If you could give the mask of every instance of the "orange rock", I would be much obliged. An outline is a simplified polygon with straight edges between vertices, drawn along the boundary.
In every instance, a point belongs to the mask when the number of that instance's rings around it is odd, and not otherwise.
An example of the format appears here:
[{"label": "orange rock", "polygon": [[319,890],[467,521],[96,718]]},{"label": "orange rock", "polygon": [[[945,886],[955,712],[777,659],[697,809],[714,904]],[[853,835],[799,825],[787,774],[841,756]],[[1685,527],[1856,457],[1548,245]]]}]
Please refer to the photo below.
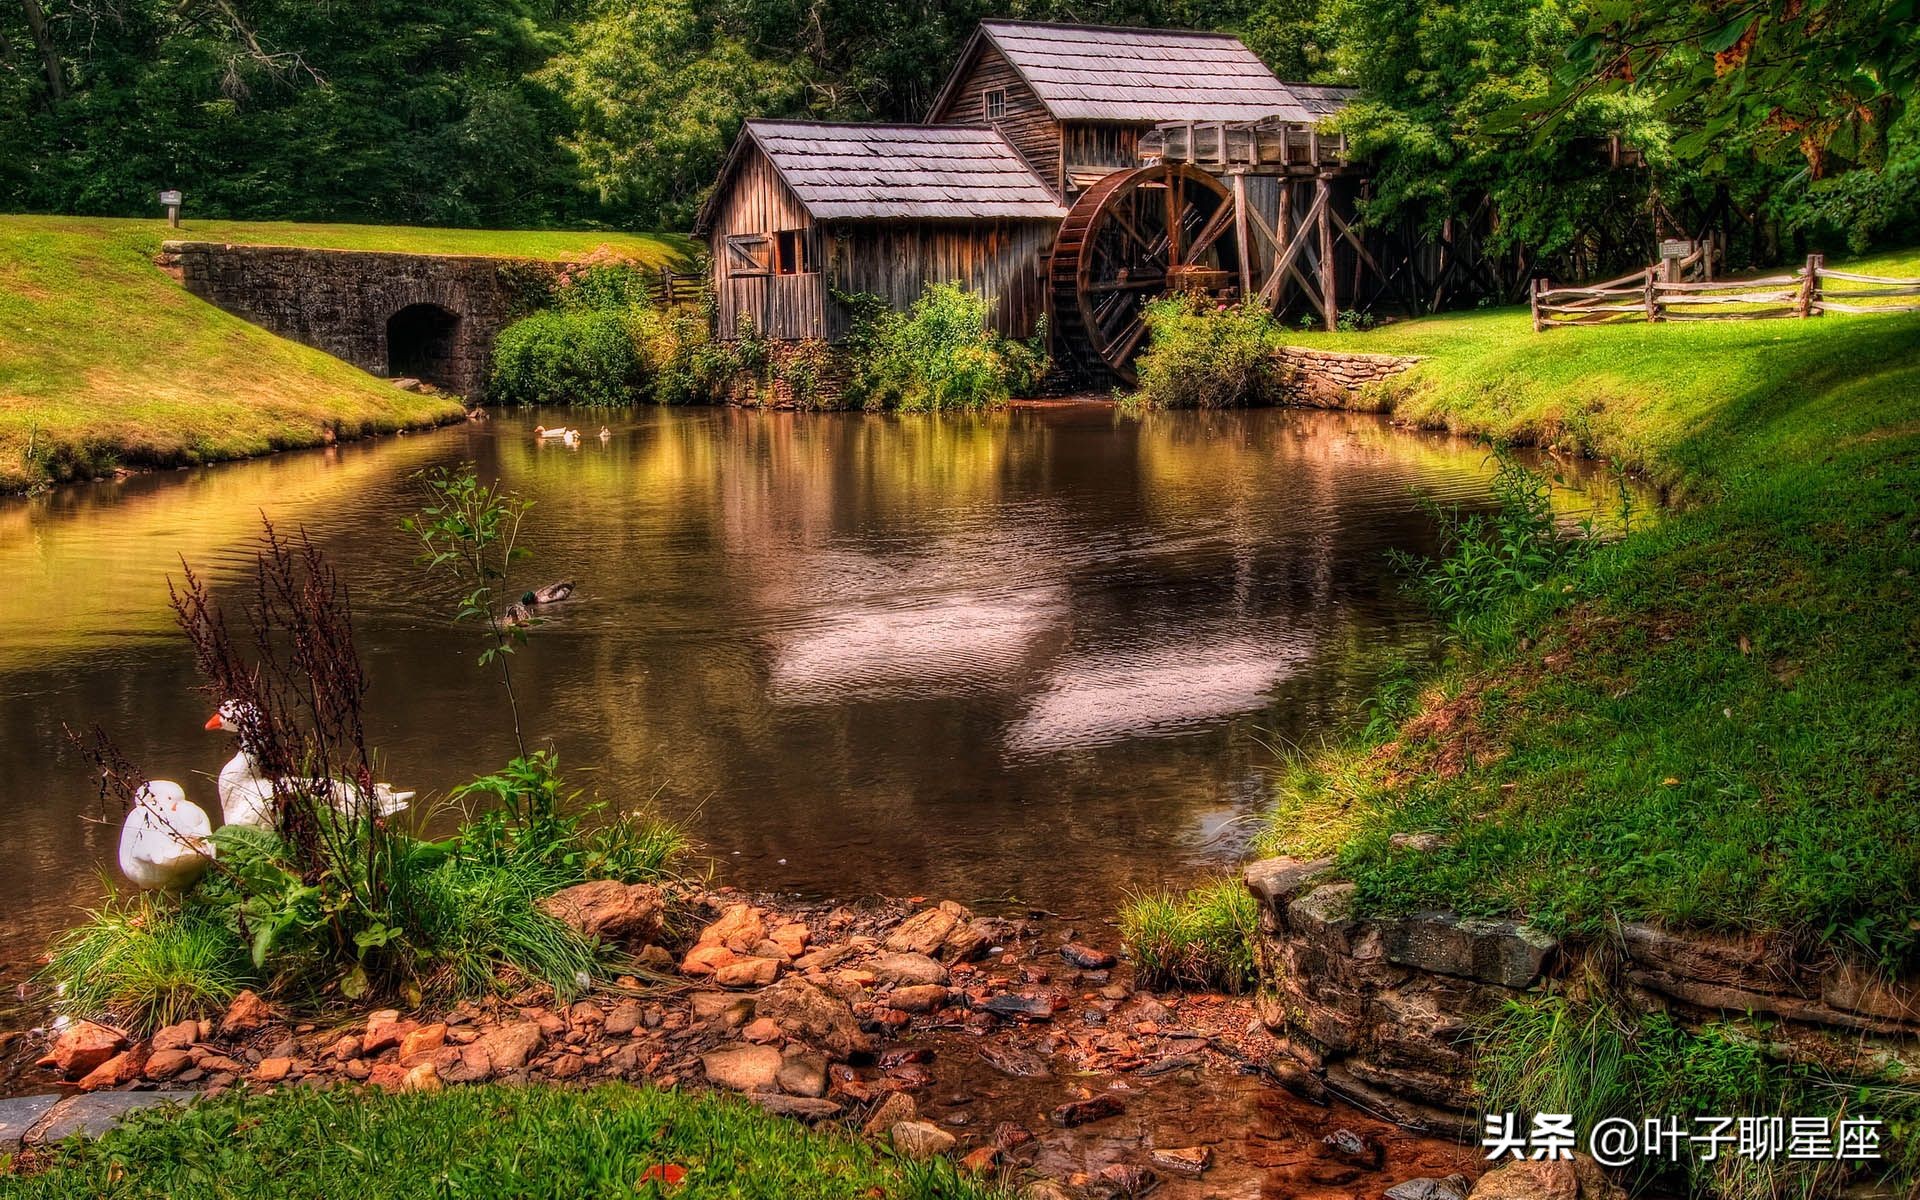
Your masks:
[{"label": "orange rock", "polygon": [[148,1057],[144,1069],[145,1076],[149,1079],[159,1081],[169,1080],[186,1070],[191,1064],[191,1057],[185,1050],[179,1049],[156,1050]]},{"label": "orange rock", "polygon": [[272,1008],[251,989],[240,991],[219,1023],[222,1034],[234,1034],[250,1032],[263,1027],[275,1017]]},{"label": "orange rock", "polygon": [[778,1023],[768,1018],[759,1018],[747,1025],[742,1032],[743,1039],[758,1044],[766,1044],[780,1041],[785,1036]]},{"label": "orange rock", "polygon": [[681,964],[681,973],[691,976],[703,976],[712,974],[722,967],[732,964],[738,956],[722,942],[702,942],[688,952]]},{"label": "orange rock", "polygon": [[744,957],[716,969],[713,975],[714,982],[724,987],[761,987],[772,983],[778,976],[780,965],[776,959],[759,957]]},{"label": "orange rock", "polygon": [[987,1145],[975,1149],[962,1158],[960,1165],[962,1171],[975,1174],[987,1172],[995,1166],[999,1153],[995,1147]]},{"label": "orange rock", "polygon": [[404,1065],[413,1066],[432,1057],[445,1043],[448,1027],[443,1023],[436,1023],[413,1030],[405,1035],[399,1045],[399,1061]]},{"label": "orange rock", "polygon": [[409,1068],[402,1067],[397,1063],[383,1063],[372,1066],[366,1081],[371,1086],[390,1091],[402,1090],[403,1085],[410,1072]]},{"label": "orange rock", "polygon": [[805,925],[797,922],[792,922],[777,927],[768,935],[769,939],[777,945],[791,958],[798,958],[804,952],[809,940],[809,931]]},{"label": "orange rock", "polygon": [[431,1062],[425,1062],[406,1070],[398,1089],[403,1092],[430,1092],[443,1090],[444,1086]]},{"label": "orange rock", "polygon": [[168,1051],[184,1051],[198,1039],[198,1021],[187,1020],[163,1027],[154,1033],[150,1043],[151,1050],[155,1052]]},{"label": "orange rock", "polygon": [[716,921],[703,929],[697,941],[701,943],[718,942],[737,952],[743,952],[766,937],[766,925],[761,911],[745,903],[738,903],[727,907]]},{"label": "orange rock", "polygon": [[419,1028],[418,1022],[400,1017],[396,1009],[378,1010],[369,1015],[366,1031],[361,1041],[361,1052],[365,1055],[374,1055],[390,1047],[399,1045],[405,1037]]},{"label": "orange rock", "polygon": [[285,1057],[270,1057],[262,1060],[255,1069],[254,1077],[258,1082],[271,1084],[284,1080],[291,1072],[293,1060]]},{"label": "orange rock", "polygon": [[144,1055],[137,1049],[129,1049],[113,1056],[96,1067],[79,1081],[79,1086],[85,1090],[95,1090],[118,1086],[140,1079],[144,1065]]},{"label": "orange rock", "polygon": [[127,1046],[126,1038],[118,1030],[83,1019],[72,1024],[60,1034],[48,1055],[39,1060],[38,1066],[54,1068],[69,1079],[89,1074]]}]

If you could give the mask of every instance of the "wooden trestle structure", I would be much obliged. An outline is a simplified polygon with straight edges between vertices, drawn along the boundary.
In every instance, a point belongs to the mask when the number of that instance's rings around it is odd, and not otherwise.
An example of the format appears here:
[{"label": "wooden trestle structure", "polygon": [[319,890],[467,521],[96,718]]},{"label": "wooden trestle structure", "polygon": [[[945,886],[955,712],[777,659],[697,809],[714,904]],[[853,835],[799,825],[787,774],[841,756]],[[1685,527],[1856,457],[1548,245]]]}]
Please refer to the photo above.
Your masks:
[{"label": "wooden trestle structure", "polygon": [[1048,299],[1060,348],[1082,372],[1133,381],[1132,360],[1145,337],[1143,307],[1157,296],[1188,290],[1228,303],[1251,297],[1283,316],[1307,314],[1332,331],[1344,309],[1389,309],[1413,315],[1488,295],[1517,301],[1528,287],[1525,259],[1499,260],[1484,249],[1492,220],[1488,204],[1470,217],[1447,220],[1438,239],[1404,227],[1381,231],[1363,227],[1356,211],[1367,189],[1364,166],[1351,160],[1344,135],[1323,134],[1312,124],[1269,118],[1253,122],[1164,122],[1140,138],[1136,166],[1109,174],[1077,196],[1055,242],[1048,269]]}]

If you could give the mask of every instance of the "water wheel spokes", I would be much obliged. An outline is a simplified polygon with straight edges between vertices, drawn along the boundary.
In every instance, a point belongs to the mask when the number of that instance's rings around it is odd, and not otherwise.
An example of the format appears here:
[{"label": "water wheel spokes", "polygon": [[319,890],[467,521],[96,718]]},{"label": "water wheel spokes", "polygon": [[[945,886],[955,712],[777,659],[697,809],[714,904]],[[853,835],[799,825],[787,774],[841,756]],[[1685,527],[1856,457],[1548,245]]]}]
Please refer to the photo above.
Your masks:
[{"label": "water wheel spokes", "polygon": [[1221,236],[1232,227],[1235,215],[1231,195],[1214,177],[1186,164],[1165,164],[1116,172],[1100,180],[1079,197],[1061,226],[1049,268],[1050,299],[1060,343],[1075,366],[1087,374],[1134,381],[1132,362],[1146,336],[1144,310],[1150,301],[1177,289],[1223,293],[1238,273],[1231,240]]}]

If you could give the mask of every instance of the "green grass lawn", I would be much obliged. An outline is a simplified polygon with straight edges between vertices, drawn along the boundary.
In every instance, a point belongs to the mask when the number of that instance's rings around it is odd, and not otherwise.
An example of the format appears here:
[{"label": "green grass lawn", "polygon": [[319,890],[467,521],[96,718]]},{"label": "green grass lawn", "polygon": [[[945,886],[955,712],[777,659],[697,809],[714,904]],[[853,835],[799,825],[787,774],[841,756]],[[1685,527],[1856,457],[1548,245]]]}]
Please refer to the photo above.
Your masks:
[{"label": "green grass lawn", "polygon": [[286,341],[189,295],[152,264],[166,236],[281,244],[566,258],[606,251],[658,265],[683,263],[685,238],[595,233],[511,232],[192,221],[176,234],[161,221],[0,216],[0,493],[100,474],[116,468],[202,463],[457,418],[461,406],[449,398],[408,394],[320,351]]},{"label": "green grass lawn", "polygon": [[[1372,911],[1436,908],[1527,916],[1552,928],[1597,934],[1615,917],[1764,932],[1810,949],[1823,945],[1897,969],[1920,967],[1920,323],[1920,314],[1531,332],[1525,312],[1504,310],[1424,320],[1336,339],[1347,347],[1428,353],[1434,358],[1391,383],[1384,399],[1403,420],[1612,456],[1668,484],[1686,502],[1548,585],[1521,596],[1456,644],[1442,675],[1409,689],[1397,730],[1309,755],[1284,776],[1266,848],[1297,853],[1335,852]],[[1388,846],[1394,831],[1438,831],[1447,845],[1427,854]],[[1859,269],[1899,273],[1886,259]]]},{"label": "green grass lawn", "polygon": [[180,229],[170,228],[164,220],[78,217],[0,216],[0,231],[27,229],[102,237],[142,234],[156,246],[163,240],[203,241],[244,244],[455,255],[474,255],[564,261],[602,255],[635,261],[649,267],[686,267],[698,244],[684,235],[593,231],[533,230],[487,230],[345,224],[184,220]]},{"label": "green grass lawn", "polygon": [[[75,1139],[52,1153],[44,1169],[0,1182],[0,1193],[23,1200],[219,1197],[384,1200],[466,1196],[566,1200],[582,1197],[674,1197],[678,1200],[888,1197],[892,1200],[982,1200],[1002,1193],[959,1177],[948,1162],[908,1163],[841,1133],[813,1133],[737,1099],[645,1090],[615,1084],[584,1090],[545,1085],[468,1087],[428,1094],[287,1090],[260,1097],[226,1097],[198,1104],[181,1113],[141,1112],[95,1143]],[[686,1171],[680,1184],[646,1181],[671,1165]]]}]

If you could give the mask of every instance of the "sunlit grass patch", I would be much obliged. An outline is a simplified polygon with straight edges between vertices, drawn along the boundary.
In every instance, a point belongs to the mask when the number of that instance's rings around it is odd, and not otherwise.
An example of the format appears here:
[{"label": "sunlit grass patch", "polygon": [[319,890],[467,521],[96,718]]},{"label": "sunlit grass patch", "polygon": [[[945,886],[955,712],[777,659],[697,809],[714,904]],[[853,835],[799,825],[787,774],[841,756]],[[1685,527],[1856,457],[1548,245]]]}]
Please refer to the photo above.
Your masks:
[{"label": "sunlit grass patch", "polygon": [[66,1011],[106,1018],[138,1031],[186,1019],[218,1015],[240,990],[256,980],[245,947],[235,932],[205,912],[183,910],[177,899],[163,895],[139,894],[124,898],[111,898],[55,944],[41,977],[58,991],[57,1006]]},{"label": "sunlit grass patch", "polygon": [[1120,925],[1122,938],[1135,964],[1137,980],[1145,986],[1211,988],[1229,992],[1245,991],[1255,979],[1252,939],[1255,935],[1256,907],[1252,895],[1238,879],[1228,878],[1201,885],[1183,894],[1163,892],[1134,895],[1121,910]]},{"label": "sunlit grass patch", "polygon": [[142,1112],[97,1142],[75,1141],[53,1150],[25,1176],[8,1180],[7,1195],[32,1200],[107,1196],[136,1200],[215,1194],[272,1200],[325,1196],[372,1200],[408,1200],[428,1196],[511,1196],[542,1200],[581,1197],[674,1197],[679,1200],[792,1197],[831,1200],[884,1196],[894,1200],[983,1200],[1003,1194],[990,1185],[963,1179],[947,1160],[910,1163],[842,1131],[813,1133],[794,1121],[770,1116],[744,1100],[609,1085],[582,1090],[542,1086],[486,1086],[399,1095],[344,1089],[317,1092],[300,1089],[203,1101],[180,1113]]}]

